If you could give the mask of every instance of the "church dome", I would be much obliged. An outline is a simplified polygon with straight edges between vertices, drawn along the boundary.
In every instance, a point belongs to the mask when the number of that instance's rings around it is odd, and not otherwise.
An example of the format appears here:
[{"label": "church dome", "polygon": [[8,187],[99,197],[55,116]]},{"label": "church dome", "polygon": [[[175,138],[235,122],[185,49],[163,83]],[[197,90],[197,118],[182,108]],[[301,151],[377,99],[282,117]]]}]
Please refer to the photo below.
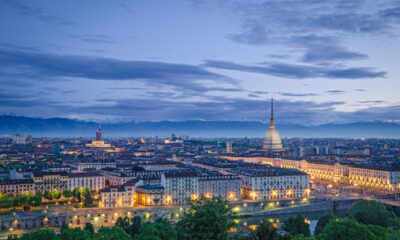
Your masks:
[{"label": "church dome", "polygon": [[263,145],[263,150],[268,151],[281,151],[282,149],[282,145],[280,135],[275,126],[273,111],[273,100],[271,100],[271,115],[270,126],[266,133],[265,133]]}]

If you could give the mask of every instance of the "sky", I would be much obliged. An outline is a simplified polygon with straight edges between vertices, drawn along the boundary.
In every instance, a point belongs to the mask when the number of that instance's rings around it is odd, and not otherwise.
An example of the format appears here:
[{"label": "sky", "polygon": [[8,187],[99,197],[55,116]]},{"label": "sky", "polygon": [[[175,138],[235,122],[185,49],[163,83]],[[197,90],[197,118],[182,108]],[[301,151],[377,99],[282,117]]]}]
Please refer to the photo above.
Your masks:
[{"label": "sky", "polygon": [[0,0],[0,114],[48,118],[58,117],[100,122],[209,120],[268,121],[270,99],[274,98],[276,123],[312,125],[366,121],[400,122],[400,69],[397,65],[400,61],[400,1],[390,0],[371,1],[367,0],[241,0],[145,0],[88,0],[84,1],[18,0]]}]

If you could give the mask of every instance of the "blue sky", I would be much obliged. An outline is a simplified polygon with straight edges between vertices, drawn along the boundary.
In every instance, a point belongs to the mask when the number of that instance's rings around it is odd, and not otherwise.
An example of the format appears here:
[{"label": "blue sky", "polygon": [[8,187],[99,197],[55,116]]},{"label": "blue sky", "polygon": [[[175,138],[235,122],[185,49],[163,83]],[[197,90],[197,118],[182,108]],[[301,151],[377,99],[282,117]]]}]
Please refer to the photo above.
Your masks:
[{"label": "blue sky", "polygon": [[56,1],[0,0],[0,114],[12,114],[36,117],[61,117],[108,122],[127,121],[194,120],[268,120],[269,98],[275,98],[277,123],[294,123],[310,125],[364,121],[400,121],[399,69],[400,55],[399,33],[400,21],[400,2],[391,0],[369,1],[337,0],[226,1],[220,0],[152,1]]}]

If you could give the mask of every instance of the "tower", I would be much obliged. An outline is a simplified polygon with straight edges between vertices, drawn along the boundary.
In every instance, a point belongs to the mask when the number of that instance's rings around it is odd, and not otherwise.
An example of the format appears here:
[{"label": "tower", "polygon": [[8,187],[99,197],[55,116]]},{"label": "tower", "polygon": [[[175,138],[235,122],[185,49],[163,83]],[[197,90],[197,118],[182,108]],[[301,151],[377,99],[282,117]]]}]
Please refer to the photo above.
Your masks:
[{"label": "tower", "polygon": [[99,127],[96,133],[96,141],[101,141],[102,137],[102,132],[101,125],[99,125]]},{"label": "tower", "polygon": [[282,150],[282,146],[281,139],[279,133],[275,127],[274,115],[273,100],[272,98],[271,101],[270,125],[264,137],[263,148],[264,151],[274,151],[272,152],[280,151]]}]

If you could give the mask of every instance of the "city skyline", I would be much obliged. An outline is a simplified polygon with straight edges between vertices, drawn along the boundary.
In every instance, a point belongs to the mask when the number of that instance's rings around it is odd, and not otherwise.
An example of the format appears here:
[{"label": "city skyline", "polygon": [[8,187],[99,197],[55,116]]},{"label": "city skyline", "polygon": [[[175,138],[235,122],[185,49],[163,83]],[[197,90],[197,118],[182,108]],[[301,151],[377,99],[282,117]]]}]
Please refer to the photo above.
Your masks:
[{"label": "city skyline", "polygon": [[0,10],[0,74],[3,87],[0,91],[0,114],[15,114],[21,116],[50,118],[57,117],[101,122],[140,121],[175,121],[196,120],[219,121],[229,120],[242,121],[268,121],[268,99],[274,97],[277,123],[309,125],[371,121],[399,122],[400,99],[394,90],[400,87],[397,79],[400,73],[395,64],[400,60],[396,54],[400,20],[399,5],[394,1],[345,1],[321,1],[317,2],[297,1],[267,2],[257,1],[179,1],[150,3],[141,1],[86,2],[77,4],[56,3],[49,1],[3,1]]}]

